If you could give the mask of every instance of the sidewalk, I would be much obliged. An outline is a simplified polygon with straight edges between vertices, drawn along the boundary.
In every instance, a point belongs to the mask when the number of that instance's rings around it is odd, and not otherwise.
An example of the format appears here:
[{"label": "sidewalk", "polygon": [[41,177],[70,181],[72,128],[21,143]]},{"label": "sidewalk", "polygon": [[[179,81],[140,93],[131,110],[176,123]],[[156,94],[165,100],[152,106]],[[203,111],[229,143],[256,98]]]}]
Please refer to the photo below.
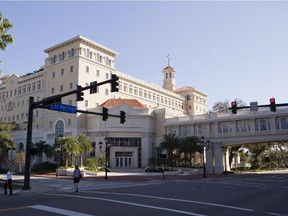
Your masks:
[{"label": "sidewalk", "polygon": [[[107,172],[107,179],[105,179],[105,172],[98,172],[97,175],[85,175],[81,180],[81,185],[82,190],[99,189],[131,185],[139,185],[155,183],[160,183],[166,180],[191,180],[202,179],[202,175],[197,175],[199,174],[183,171],[168,172],[162,173],[144,172],[143,169],[118,169],[112,172]],[[74,186],[72,180],[72,176],[56,176],[56,173],[49,173],[47,174],[36,174],[30,176],[30,190],[26,190],[19,188],[19,187],[24,186],[24,175],[13,175],[13,185],[18,185],[18,189],[13,189],[13,195],[19,195],[35,193],[54,192],[64,191],[69,192],[74,192]],[[0,173],[0,179],[5,179],[5,175]],[[1,188],[0,193],[1,195]]]}]

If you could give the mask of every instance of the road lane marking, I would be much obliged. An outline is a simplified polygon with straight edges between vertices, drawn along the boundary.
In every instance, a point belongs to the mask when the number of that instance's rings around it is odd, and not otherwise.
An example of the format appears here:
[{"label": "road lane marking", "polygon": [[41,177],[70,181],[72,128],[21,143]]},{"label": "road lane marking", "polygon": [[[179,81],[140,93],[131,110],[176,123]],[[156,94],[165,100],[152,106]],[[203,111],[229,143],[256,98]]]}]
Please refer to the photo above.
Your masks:
[{"label": "road lane marking", "polygon": [[206,215],[200,214],[199,214],[191,212],[184,211],[173,209],[168,208],[160,207],[149,205],[140,204],[136,203],[122,201],[110,199],[94,197],[81,196],[60,194],[45,194],[48,195],[59,196],[70,197],[86,199],[99,200],[104,201],[117,203],[129,205],[141,207],[160,210],[166,211],[183,214],[187,215],[198,216],[204,216]]},{"label": "road lane marking", "polygon": [[56,213],[58,214],[70,216],[93,216],[93,215],[81,213],[73,211],[57,208],[45,206],[43,205],[34,205],[32,206],[28,206],[31,208],[40,210],[48,212]]},{"label": "road lane marking", "polygon": [[22,210],[23,209],[27,209],[27,206],[22,206],[18,207],[8,208],[0,209],[0,212],[13,211]]},{"label": "road lane marking", "polygon": [[[255,212],[259,212],[259,211],[252,209],[238,207],[225,205],[221,204],[211,203],[206,202],[189,200],[172,198],[163,197],[147,195],[134,194],[124,193],[107,192],[93,191],[88,192],[91,193],[106,194],[115,195],[119,195],[124,196],[122,195],[129,196],[142,197],[149,198],[166,200],[171,201],[183,202],[199,204],[213,206],[218,207],[227,208],[244,211]],[[263,213],[270,215],[280,216],[281,214],[269,212],[260,212]]]}]

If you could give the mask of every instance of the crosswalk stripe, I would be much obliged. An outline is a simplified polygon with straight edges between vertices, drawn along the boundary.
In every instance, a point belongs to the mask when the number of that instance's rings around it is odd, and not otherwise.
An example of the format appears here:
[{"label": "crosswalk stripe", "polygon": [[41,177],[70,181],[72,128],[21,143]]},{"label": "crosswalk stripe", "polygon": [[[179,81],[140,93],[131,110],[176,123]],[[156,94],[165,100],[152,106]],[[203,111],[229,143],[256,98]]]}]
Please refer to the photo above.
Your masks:
[{"label": "crosswalk stripe", "polygon": [[93,215],[81,213],[73,211],[57,208],[45,206],[43,205],[34,205],[32,206],[28,206],[31,208],[40,210],[54,213],[70,216],[93,216]]}]

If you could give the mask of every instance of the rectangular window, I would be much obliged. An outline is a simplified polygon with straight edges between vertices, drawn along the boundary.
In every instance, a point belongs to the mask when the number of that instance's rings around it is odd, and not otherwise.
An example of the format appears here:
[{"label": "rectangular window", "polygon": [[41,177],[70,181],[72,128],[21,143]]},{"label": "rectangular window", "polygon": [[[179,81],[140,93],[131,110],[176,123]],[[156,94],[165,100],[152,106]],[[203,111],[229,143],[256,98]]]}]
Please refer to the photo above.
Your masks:
[{"label": "rectangular window", "polygon": [[54,87],[52,87],[51,92],[53,95],[54,93]]},{"label": "rectangular window", "polygon": [[72,58],[75,54],[75,49],[73,47],[71,50],[71,56]]},{"label": "rectangular window", "polygon": [[64,69],[61,69],[61,76],[65,75],[64,74]]},{"label": "rectangular window", "polygon": [[89,66],[86,66],[86,73],[89,73]]},{"label": "rectangular window", "polygon": [[62,56],[61,57],[63,61],[65,58],[65,52],[62,52]]},{"label": "rectangular window", "polygon": [[60,91],[62,92],[64,89],[63,85],[60,86]]},{"label": "rectangular window", "polygon": [[53,71],[52,74],[52,78],[55,78],[55,71]]},{"label": "rectangular window", "polygon": [[[36,89],[36,82],[33,82],[32,85],[32,91],[35,91]],[[18,94],[19,96],[19,93]]]},{"label": "rectangular window", "polygon": [[70,72],[73,72],[73,68],[74,70],[73,66],[70,66]]},{"label": "rectangular window", "polygon": [[31,84],[28,84],[27,87],[27,91],[28,93],[31,92]]},{"label": "rectangular window", "polygon": [[41,81],[37,81],[37,90],[40,90],[41,88]]},{"label": "rectangular window", "polygon": [[69,88],[70,90],[73,89],[73,85],[72,81],[69,85]]}]

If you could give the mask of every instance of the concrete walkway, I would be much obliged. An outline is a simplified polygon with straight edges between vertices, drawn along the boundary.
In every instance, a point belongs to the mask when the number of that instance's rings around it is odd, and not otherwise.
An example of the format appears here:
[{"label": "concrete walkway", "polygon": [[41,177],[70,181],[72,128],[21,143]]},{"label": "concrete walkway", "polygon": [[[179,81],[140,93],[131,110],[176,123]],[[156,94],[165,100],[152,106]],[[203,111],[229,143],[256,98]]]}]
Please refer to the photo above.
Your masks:
[{"label": "concrete walkway", "polygon": [[[142,169],[116,169],[111,172],[107,172],[107,179],[105,179],[105,172],[99,172],[95,175],[84,175],[80,182],[80,191],[95,189],[100,189],[118,187],[124,187],[141,185],[154,184],[158,184],[168,180],[175,180],[179,179],[186,180],[190,180],[201,179],[203,175],[198,175],[197,172],[187,171],[182,171],[168,172],[162,173],[146,172]],[[56,173],[50,173],[46,174],[39,174],[30,176],[30,185],[31,189],[27,190],[21,189],[22,186],[24,186],[24,175],[13,175],[13,182],[14,188],[19,188],[13,190],[13,195],[22,195],[34,193],[55,192],[65,191],[66,192],[73,192],[74,188],[72,176],[56,176]],[[6,176],[4,174],[0,174],[0,179],[4,180]],[[1,188],[0,193],[1,195]]]}]

